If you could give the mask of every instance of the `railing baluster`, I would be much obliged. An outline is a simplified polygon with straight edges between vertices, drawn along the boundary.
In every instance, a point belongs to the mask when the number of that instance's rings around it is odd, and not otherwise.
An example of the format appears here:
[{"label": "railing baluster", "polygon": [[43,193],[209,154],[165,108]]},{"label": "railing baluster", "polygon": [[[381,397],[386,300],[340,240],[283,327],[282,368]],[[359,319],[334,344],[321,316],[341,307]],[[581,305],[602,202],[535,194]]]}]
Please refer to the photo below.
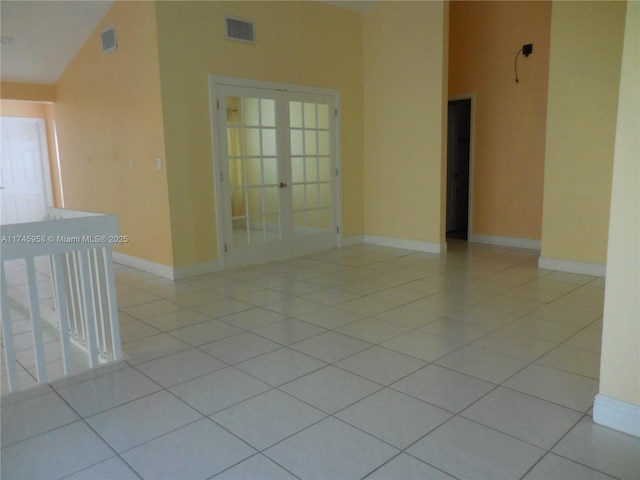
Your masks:
[{"label": "railing baluster", "polygon": [[[11,305],[14,301],[29,310],[36,372],[39,384],[46,382],[48,375],[44,344],[44,322],[59,330],[63,364],[65,376],[73,372],[72,349],[75,344],[88,353],[90,367],[95,367],[101,361],[120,360],[122,356],[120,341],[116,289],[113,269],[112,244],[106,240],[119,232],[116,216],[56,209],[49,209],[49,220],[15,225],[3,225],[3,234],[17,238],[53,238],[62,240],[43,242],[37,241],[3,245],[0,261],[1,273],[0,282],[1,318],[7,380],[11,391],[18,389],[18,364],[15,355]],[[9,274],[7,261],[18,261],[17,266],[24,261],[27,280],[26,285],[20,285],[14,291],[5,283]],[[49,278],[53,292],[52,305],[46,300],[42,305],[38,289],[38,275]],[[41,272],[36,269],[39,259],[46,256],[47,261]],[[98,242],[94,239],[105,239]]]},{"label": "railing baluster", "polygon": [[47,375],[44,352],[44,348],[42,330],[42,323],[40,315],[40,310],[37,287],[34,261],[33,257],[27,257],[25,260],[28,283],[28,287],[30,310],[34,355],[35,354],[37,378],[39,383],[47,383]]},{"label": "railing baluster", "polygon": [[98,249],[92,249],[91,252],[93,260],[93,269],[95,274],[97,303],[96,308],[97,306],[96,318],[99,319],[98,323],[101,342],[101,352],[104,359],[106,362],[108,356],[107,337],[105,329],[105,318],[103,306],[102,291],[103,287],[102,276],[100,273],[100,267],[98,261]]},{"label": "railing baluster", "polygon": [[72,372],[70,337],[70,332],[68,314],[67,297],[63,274],[63,263],[61,257],[62,254],[56,254],[51,256],[54,290],[56,294],[56,301],[59,321],[59,331],[60,331],[64,373],[69,376]]},{"label": "railing baluster", "polygon": [[97,341],[95,323],[95,311],[93,307],[93,297],[90,266],[90,260],[89,251],[85,250],[78,253],[80,268],[80,282],[81,287],[84,318],[84,324],[87,348],[91,367],[97,366],[98,362]]},{"label": "railing baluster", "polygon": [[14,390],[18,387],[17,380],[17,371],[14,347],[13,333],[11,319],[11,311],[7,289],[4,262],[0,263],[0,290],[2,322],[2,332],[4,347],[5,359],[9,388],[10,392]]},{"label": "railing baluster", "polygon": [[109,316],[111,336],[111,342],[113,361],[117,361],[121,359],[122,354],[121,349],[121,341],[119,329],[119,321],[117,303],[117,294],[115,284],[115,278],[113,270],[113,261],[111,248],[103,247],[103,256],[106,288]]}]

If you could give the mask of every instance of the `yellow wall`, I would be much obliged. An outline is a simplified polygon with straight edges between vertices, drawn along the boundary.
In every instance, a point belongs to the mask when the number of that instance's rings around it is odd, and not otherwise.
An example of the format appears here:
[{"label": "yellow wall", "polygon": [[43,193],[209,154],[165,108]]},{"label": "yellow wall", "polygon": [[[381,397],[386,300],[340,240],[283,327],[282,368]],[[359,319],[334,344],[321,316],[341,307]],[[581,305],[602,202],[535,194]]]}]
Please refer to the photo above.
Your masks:
[{"label": "yellow wall", "polygon": [[39,84],[31,84],[8,82],[2,82],[0,86],[0,95],[2,99],[31,101],[38,102],[53,102],[56,100],[55,87],[54,85]]},{"label": "yellow wall", "polygon": [[551,46],[547,122],[542,241],[541,255],[545,257],[600,264],[606,263],[606,255],[612,168],[625,12],[625,2],[573,2],[557,1],[552,5]]},{"label": "yellow wall", "polygon": [[617,119],[608,250],[600,382],[600,394],[625,402],[640,406],[640,298],[640,135],[640,91],[637,84],[640,74],[640,2],[630,1],[627,7],[625,36]]},{"label": "yellow wall", "polygon": [[[83,47],[72,60],[57,83],[57,100],[55,109],[64,186],[65,204],[67,208],[118,214],[121,234],[129,236],[130,242],[116,248],[119,252],[165,265],[173,265],[169,218],[164,145],[155,18],[155,4],[150,2],[116,2]],[[101,52],[100,31],[115,24],[118,44],[117,50],[106,54]],[[156,168],[157,157],[162,158],[162,171]],[[134,160],[135,170],[129,170],[129,160]]]},{"label": "yellow wall", "polygon": [[49,103],[42,103],[33,101],[9,100],[2,99],[0,102],[0,116],[16,117],[39,118],[44,120],[47,139],[47,144],[49,167],[51,177],[53,200],[53,206],[62,207],[59,184],[59,172],[58,172],[54,139],[54,131],[52,122],[53,114],[53,105]]},{"label": "yellow wall", "polygon": [[443,109],[446,98],[446,49],[447,45],[446,6],[443,2],[380,2],[374,9],[364,15],[363,40],[364,88],[365,220],[365,232],[370,235],[440,243],[444,241],[443,215],[443,167],[446,148],[443,144]]},{"label": "yellow wall", "polygon": [[[156,6],[165,137],[175,267],[217,259],[213,169],[208,83],[208,74],[215,74],[336,89],[341,92],[342,112],[342,201],[343,233],[347,236],[363,234],[362,119],[362,20],[359,14],[319,2],[158,2]],[[256,43],[252,45],[225,40],[225,14],[251,20],[255,23]]]},{"label": "yellow wall", "polygon": [[[551,2],[477,2],[455,1],[450,4],[449,59],[448,95],[475,94],[475,109],[472,200],[472,233],[477,234],[537,239],[541,238],[544,155],[551,14]],[[526,58],[520,55],[518,59],[519,83],[515,83],[514,59],[521,46],[533,42],[533,54]]]}]

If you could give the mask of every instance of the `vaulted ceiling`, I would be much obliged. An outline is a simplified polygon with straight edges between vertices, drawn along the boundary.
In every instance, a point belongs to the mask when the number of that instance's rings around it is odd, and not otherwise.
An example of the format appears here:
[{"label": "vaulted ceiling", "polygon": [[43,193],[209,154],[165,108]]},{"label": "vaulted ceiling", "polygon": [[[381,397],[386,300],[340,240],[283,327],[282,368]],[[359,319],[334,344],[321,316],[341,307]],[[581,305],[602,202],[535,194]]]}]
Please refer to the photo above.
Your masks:
[{"label": "vaulted ceiling", "polygon": [[[49,0],[45,1],[1,0],[0,11],[2,42],[0,48],[0,75],[2,81],[24,83],[54,84],[75,54],[86,41],[92,32],[114,2],[110,0]],[[373,1],[327,1],[326,3],[361,12],[371,9],[377,3]]]}]

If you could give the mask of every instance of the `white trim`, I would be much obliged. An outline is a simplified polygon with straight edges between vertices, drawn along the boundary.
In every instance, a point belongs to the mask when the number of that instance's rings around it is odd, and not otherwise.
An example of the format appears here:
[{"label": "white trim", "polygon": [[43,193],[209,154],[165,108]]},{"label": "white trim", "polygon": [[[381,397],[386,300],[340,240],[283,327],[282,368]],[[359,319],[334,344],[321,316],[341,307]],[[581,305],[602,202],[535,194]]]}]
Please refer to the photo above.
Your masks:
[{"label": "white trim", "polygon": [[113,251],[113,258],[114,262],[160,276],[174,281],[174,270],[172,267],[143,259],[129,255]]},{"label": "white trim", "polygon": [[599,394],[594,398],[593,418],[594,422],[598,424],[636,437],[640,437],[640,406],[618,400]]},{"label": "white trim", "polygon": [[470,242],[501,246],[539,250],[541,247],[541,240],[523,238],[491,235],[478,234],[470,233],[468,239]]},{"label": "white trim", "polygon": [[220,271],[224,269],[221,259],[208,262],[202,262],[176,267],[172,267],[114,251],[113,256],[114,262],[150,273],[172,280],[178,280],[197,276]]},{"label": "white trim", "polygon": [[214,260],[214,261],[194,263],[195,264],[186,265],[178,267],[174,267],[173,272],[174,280],[178,280],[220,271],[223,270],[223,263],[219,260]]},{"label": "white trim", "polygon": [[363,235],[356,235],[358,236],[341,237],[339,247],[346,247],[363,244],[365,243],[365,236]]},{"label": "white trim", "polygon": [[606,271],[606,264],[583,262],[540,256],[538,260],[538,267],[540,268],[578,274],[588,275],[600,277],[605,277]]},{"label": "white trim", "polygon": [[413,240],[387,237],[372,235],[364,235],[364,243],[368,244],[398,248],[430,253],[436,253],[438,254],[446,252],[446,243],[441,243]]}]

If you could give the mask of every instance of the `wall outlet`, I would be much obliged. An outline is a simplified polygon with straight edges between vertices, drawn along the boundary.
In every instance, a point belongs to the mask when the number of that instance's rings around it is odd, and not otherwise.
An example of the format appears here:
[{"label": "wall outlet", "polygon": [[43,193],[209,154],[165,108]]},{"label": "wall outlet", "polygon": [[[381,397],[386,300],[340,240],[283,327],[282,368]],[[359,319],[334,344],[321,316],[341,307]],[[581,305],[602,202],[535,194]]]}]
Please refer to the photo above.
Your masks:
[{"label": "wall outlet", "polygon": [[156,158],[156,166],[158,170],[161,170],[162,168],[162,162],[161,158]]},{"label": "wall outlet", "polygon": [[134,160],[129,160],[129,168],[132,172],[134,169]]},{"label": "wall outlet", "polygon": [[525,57],[528,57],[531,53],[532,55],[533,48],[533,44],[524,44],[522,48],[522,52]]}]

